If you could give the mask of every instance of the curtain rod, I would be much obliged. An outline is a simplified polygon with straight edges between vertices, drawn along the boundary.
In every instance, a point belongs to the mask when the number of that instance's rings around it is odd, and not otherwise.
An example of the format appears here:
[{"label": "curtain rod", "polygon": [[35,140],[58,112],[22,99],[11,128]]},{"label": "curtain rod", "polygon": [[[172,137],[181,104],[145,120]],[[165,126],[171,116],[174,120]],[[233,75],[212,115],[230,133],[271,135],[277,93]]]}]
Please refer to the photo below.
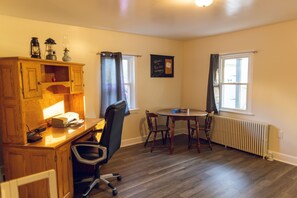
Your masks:
[{"label": "curtain rod", "polygon": [[[130,56],[139,57],[143,57],[141,55],[131,54],[121,54],[123,55]],[[97,52],[99,53],[96,53],[96,55],[101,55],[101,52]]]},{"label": "curtain rod", "polygon": [[219,55],[232,55],[246,53],[257,53],[259,52],[255,50],[252,50],[248,51],[237,52],[223,53],[219,53]]}]

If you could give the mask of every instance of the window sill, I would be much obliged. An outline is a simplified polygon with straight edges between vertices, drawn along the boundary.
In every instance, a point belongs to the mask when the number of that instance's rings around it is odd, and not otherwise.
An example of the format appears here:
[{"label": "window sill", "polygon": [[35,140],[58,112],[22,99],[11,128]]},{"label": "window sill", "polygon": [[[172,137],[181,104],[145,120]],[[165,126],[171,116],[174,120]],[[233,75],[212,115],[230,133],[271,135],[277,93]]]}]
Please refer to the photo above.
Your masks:
[{"label": "window sill", "polygon": [[135,114],[140,112],[140,109],[138,108],[132,108],[134,109],[129,109],[130,113],[131,114]]},{"label": "window sill", "polygon": [[223,112],[230,113],[238,114],[247,115],[254,116],[254,114],[250,112],[243,112],[230,110],[222,109],[224,110],[219,110],[219,112]]}]

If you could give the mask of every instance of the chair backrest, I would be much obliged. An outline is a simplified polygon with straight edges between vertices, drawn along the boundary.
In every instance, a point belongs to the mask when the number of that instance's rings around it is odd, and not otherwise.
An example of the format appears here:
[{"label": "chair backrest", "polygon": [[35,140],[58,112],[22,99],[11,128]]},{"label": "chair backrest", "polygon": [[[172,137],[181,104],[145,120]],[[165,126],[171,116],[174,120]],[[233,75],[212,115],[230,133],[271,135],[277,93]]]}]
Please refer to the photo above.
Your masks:
[{"label": "chair backrest", "polygon": [[105,114],[105,121],[106,121],[102,134],[100,141],[100,145],[105,146],[107,149],[107,158],[104,162],[106,163],[112,156],[120,147],[121,143],[122,132],[124,117],[125,116],[126,102],[124,101],[120,101],[111,105],[106,109]]},{"label": "chair backrest", "polygon": [[154,113],[152,113],[147,110],[145,111],[146,115],[147,122],[148,128],[151,132],[152,131],[154,130],[154,126],[157,130],[158,122],[157,124],[157,119],[158,115]]},{"label": "chair backrest", "polygon": [[211,125],[214,114],[214,111],[211,111],[210,113],[209,111],[205,119],[205,128],[206,130],[210,130],[211,129]]}]

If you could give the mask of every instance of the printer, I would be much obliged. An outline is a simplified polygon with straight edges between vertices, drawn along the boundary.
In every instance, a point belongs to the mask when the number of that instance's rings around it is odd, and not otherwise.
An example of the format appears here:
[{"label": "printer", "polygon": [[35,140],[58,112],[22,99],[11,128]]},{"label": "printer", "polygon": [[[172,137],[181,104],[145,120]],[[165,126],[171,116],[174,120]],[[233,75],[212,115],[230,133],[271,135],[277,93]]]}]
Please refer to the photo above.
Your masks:
[{"label": "printer", "polygon": [[79,121],[79,114],[74,112],[69,112],[53,117],[52,120],[52,127],[61,128],[67,127],[71,125],[71,124],[76,122]]}]

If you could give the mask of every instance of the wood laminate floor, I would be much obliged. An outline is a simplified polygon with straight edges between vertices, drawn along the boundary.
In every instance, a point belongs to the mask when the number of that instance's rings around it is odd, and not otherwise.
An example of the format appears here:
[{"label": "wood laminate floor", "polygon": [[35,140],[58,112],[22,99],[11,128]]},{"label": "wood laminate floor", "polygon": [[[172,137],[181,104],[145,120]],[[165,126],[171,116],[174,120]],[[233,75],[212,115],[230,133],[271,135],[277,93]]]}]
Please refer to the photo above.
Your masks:
[{"label": "wood laminate floor", "polygon": [[[206,144],[203,146],[199,155],[194,147],[190,150],[187,149],[187,137],[182,135],[175,137],[175,149],[173,154],[169,156],[167,147],[156,147],[152,154],[150,151],[150,143],[146,149],[140,144],[122,148],[113,156],[109,163],[101,168],[101,173],[119,172],[122,176],[122,181],[113,180],[112,183],[117,187],[118,193],[117,198],[145,198],[149,197],[156,198],[166,197],[175,198],[187,198],[191,197],[208,198],[297,198],[297,167],[276,161],[271,162],[263,159],[260,157],[233,149],[225,148],[223,146],[214,144],[211,152]],[[108,198],[112,197],[111,191],[103,183],[99,189],[92,190],[89,198]],[[75,197],[81,197],[80,194],[84,187],[83,185],[75,185]]]}]

